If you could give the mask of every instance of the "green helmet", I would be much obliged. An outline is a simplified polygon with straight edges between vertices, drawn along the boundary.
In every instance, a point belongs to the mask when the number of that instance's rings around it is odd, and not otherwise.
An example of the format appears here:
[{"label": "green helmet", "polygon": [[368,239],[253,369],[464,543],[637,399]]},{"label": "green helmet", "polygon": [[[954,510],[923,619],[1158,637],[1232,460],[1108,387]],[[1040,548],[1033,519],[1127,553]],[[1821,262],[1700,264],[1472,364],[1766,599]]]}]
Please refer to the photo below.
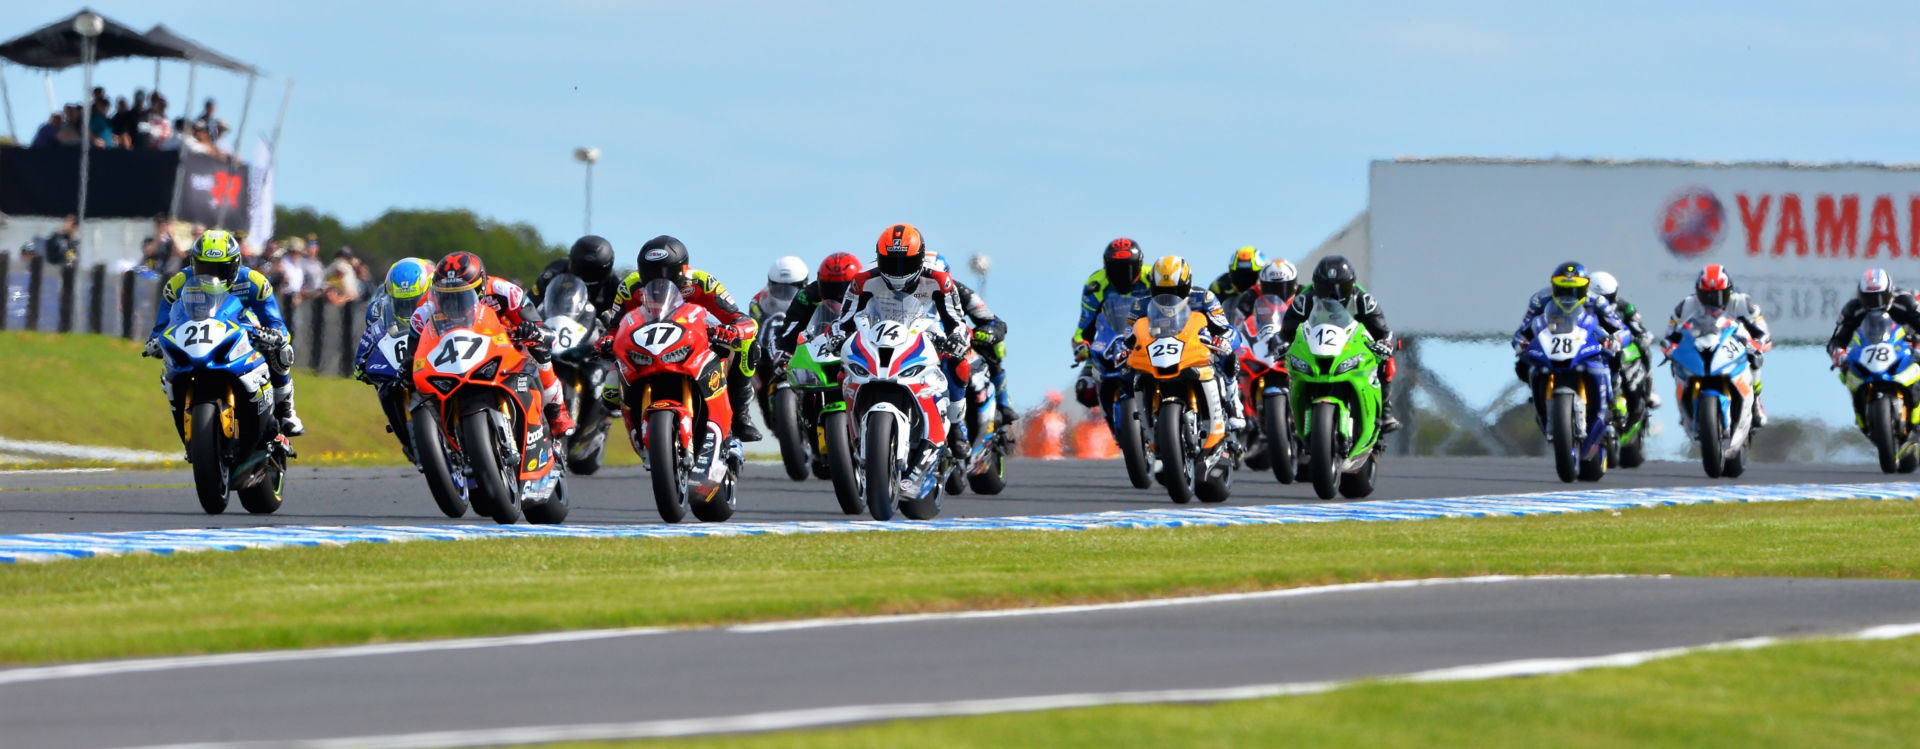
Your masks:
[{"label": "green helmet", "polygon": [[192,266],[195,276],[225,281],[230,284],[236,279],[241,265],[240,261],[242,252],[240,241],[225,230],[213,229],[205,232],[194,243],[192,254]]}]

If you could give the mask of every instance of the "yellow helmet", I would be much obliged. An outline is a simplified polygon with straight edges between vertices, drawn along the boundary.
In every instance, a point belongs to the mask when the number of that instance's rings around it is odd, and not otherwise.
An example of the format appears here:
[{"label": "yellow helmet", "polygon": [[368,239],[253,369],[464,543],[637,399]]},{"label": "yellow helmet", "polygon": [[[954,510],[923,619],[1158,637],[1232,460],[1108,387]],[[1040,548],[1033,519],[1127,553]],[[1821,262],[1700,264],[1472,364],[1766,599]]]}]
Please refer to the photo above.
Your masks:
[{"label": "yellow helmet", "polygon": [[230,233],[224,230],[213,229],[205,232],[195,241],[192,252],[192,263],[195,276],[233,282],[237,276],[242,253],[240,242]]},{"label": "yellow helmet", "polygon": [[1182,257],[1169,255],[1163,257],[1156,261],[1150,273],[1150,291],[1152,295],[1170,294],[1182,297],[1189,295],[1192,289],[1192,272],[1188,263]]}]

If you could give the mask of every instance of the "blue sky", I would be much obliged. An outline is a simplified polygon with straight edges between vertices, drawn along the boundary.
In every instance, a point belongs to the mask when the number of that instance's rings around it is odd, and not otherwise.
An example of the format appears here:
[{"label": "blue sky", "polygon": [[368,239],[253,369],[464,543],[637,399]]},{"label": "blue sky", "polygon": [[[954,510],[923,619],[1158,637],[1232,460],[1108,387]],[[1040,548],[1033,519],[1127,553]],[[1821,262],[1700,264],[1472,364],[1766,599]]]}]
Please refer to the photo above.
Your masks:
[{"label": "blue sky", "polygon": [[[357,222],[391,207],[467,207],[488,216],[531,222],[557,242],[581,230],[581,167],[569,158],[574,146],[598,145],[594,230],[611,237],[625,262],[645,238],[669,232],[689,243],[696,263],[749,294],[775,255],[865,251],[887,223],[913,221],[949,257],[984,252],[996,261],[988,299],[1011,324],[1016,392],[1024,403],[1067,383],[1067,347],[1079,286],[1108,238],[1131,235],[1152,252],[1184,253],[1210,278],[1240,244],[1297,259],[1365,207],[1367,161],[1401,155],[1569,156],[1920,161],[1913,125],[1920,50],[1911,43],[1920,6],[1884,3],[1411,3],[1119,2],[1081,3],[489,2],[313,3],[101,0],[96,10],[139,29],[159,22],[275,73],[260,84],[249,132],[268,129],[288,76],[296,80],[276,189],[282,203],[309,204]],[[41,75],[8,66],[16,123],[27,132],[47,115]],[[97,78],[117,95],[152,83],[151,63],[107,62]],[[243,82],[221,72],[198,78],[236,125]],[[9,31],[23,32],[75,8],[41,2],[9,15]],[[177,104],[184,98],[185,67],[167,65],[163,88]],[[53,77],[61,101],[81,98],[78,71]]]}]

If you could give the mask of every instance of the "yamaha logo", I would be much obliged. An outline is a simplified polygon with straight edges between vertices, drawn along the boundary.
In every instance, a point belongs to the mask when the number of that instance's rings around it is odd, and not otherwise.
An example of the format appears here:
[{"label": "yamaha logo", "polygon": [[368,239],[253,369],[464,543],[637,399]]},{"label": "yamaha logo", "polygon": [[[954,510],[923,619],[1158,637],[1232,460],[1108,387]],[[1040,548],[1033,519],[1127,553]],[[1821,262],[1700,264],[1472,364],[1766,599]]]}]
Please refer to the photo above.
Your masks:
[{"label": "yamaha logo", "polygon": [[1674,256],[1685,258],[1699,255],[1711,249],[1719,240],[1727,223],[1723,206],[1714,193],[1706,187],[1694,185],[1682,188],[1668,197],[1656,221],[1656,232],[1663,243]]}]

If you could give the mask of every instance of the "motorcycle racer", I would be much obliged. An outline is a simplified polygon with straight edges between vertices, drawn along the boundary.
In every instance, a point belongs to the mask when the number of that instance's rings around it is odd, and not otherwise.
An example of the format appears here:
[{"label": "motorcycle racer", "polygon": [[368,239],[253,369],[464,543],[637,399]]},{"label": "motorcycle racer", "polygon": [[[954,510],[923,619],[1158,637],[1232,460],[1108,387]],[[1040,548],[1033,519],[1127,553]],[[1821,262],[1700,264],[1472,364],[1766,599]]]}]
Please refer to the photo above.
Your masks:
[{"label": "motorcycle racer", "polygon": [[[972,348],[989,367],[989,375],[995,386],[999,424],[1012,424],[1018,415],[1011,406],[1010,396],[1006,387],[1004,370],[1006,323],[989,308],[982,297],[972,288],[956,278],[954,282],[962,310],[972,324]],[[934,250],[927,250],[929,269],[949,273],[948,265]]]},{"label": "motorcycle racer", "polygon": [[1224,309],[1212,291],[1193,287],[1191,266],[1180,256],[1167,255],[1157,260],[1149,275],[1146,295],[1136,300],[1128,321],[1128,333],[1109,355],[1117,360],[1139,344],[1132,332],[1136,321],[1147,315],[1151,297],[1166,295],[1186,298],[1190,308],[1205,317],[1217,375],[1212,380],[1218,401],[1227,416],[1227,429],[1236,431],[1245,427],[1245,408],[1241,401],[1236,379],[1239,368],[1238,356],[1235,350],[1236,333],[1226,317]]},{"label": "motorcycle racer", "polygon": [[[455,313],[467,312],[476,304],[493,308],[517,345],[539,364],[539,378],[543,392],[544,416],[549,432],[557,437],[571,434],[575,425],[564,404],[563,392],[551,366],[551,344],[540,312],[518,285],[486,273],[480,257],[463,251],[450,254],[434,265],[429,298],[415,309],[411,321],[414,340],[410,342],[408,351],[416,351],[417,336],[427,329],[442,310]],[[411,380],[410,373],[403,380]]]},{"label": "motorcycle racer", "polygon": [[1224,309],[1237,309],[1240,298],[1253,289],[1258,282],[1259,272],[1268,264],[1263,254],[1254,246],[1243,246],[1235,251],[1230,261],[1228,270],[1216,278],[1208,288],[1220,301]]},{"label": "motorcycle racer", "polygon": [[[1643,317],[1633,303],[1620,298],[1618,282],[1612,274],[1602,271],[1595,271],[1591,273],[1592,291],[1605,299],[1615,307],[1616,312],[1644,355],[1649,355],[1654,351],[1652,335],[1647,328]],[[1663,401],[1657,392],[1651,392],[1650,386],[1646,401],[1650,408],[1659,408]]]},{"label": "motorcycle racer", "polygon": [[796,256],[784,256],[777,259],[770,268],[767,275],[767,285],[751,298],[747,313],[764,327],[769,313],[780,313],[785,311],[798,294],[809,282],[809,270],[802,259]]},{"label": "motorcycle racer", "polygon": [[1103,252],[1102,267],[1089,276],[1082,293],[1079,321],[1072,340],[1074,360],[1082,365],[1075,386],[1076,400],[1089,408],[1098,406],[1098,386],[1092,371],[1093,364],[1089,359],[1099,313],[1109,292],[1132,296],[1136,302],[1147,297],[1147,271],[1140,243],[1122,236],[1109,242]]},{"label": "motorcycle racer", "polygon": [[[740,309],[722,283],[707,272],[691,268],[689,251],[681,241],[672,236],[662,235],[647,241],[640,250],[637,269],[623,280],[615,299],[615,323],[641,304],[636,295],[647,282],[665,279],[677,285],[684,300],[708,310],[721,323],[712,330],[712,340],[731,349],[725,379],[733,414],[732,435],[743,442],[760,441],[762,434],[751,422],[748,406],[754,399],[754,365],[749,354],[758,330],[758,321]],[[610,408],[619,408],[620,391],[603,389],[603,398]],[[603,357],[611,359],[611,337],[600,339],[596,346]]]},{"label": "motorcycle racer", "polygon": [[1724,266],[1720,264],[1709,264],[1696,278],[1695,293],[1682,299],[1675,307],[1665,337],[1666,345],[1663,349],[1669,351],[1681,341],[1680,326],[1698,315],[1726,316],[1740,323],[1753,342],[1749,355],[1749,362],[1753,373],[1754,427],[1766,427],[1767,418],[1763,403],[1761,372],[1765,352],[1771,348],[1771,337],[1761,309],[1747,294],[1735,288]]},{"label": "motorcycle racer", "polygon": [[[169,323],[171,307],[184,287],[198,284],[201,278],[227,283],[233,297],[241,301],[258,326],[250,333],[255,347],[266,359],[275,401],[275,415],[284,434],[295,437],[304,433],[304,426],[294,408],[294,386],[290,371],[294,358],[289,329],[281,315],[270,281],[259,271],[244,268],[240,261],[242,253],[240,241],[227,231],[212,228],[193,242],[191,264],[171,276],[163,287],[154,325],[145,344],[143,355],[158,358],[162,355],[160,336]],[[175,426],[184,435],[180,411],[173,412]]]},{"label": "motorcycle racer", "polygon": [[352,377],[365,382],[364,365],[369,355],[385,334],[385,328],[379,324],[383,318],[410,327],[412,314],[426,298],[431,285],[433,265],[422,258],[408,257],[396,261],[389,269],[384,282],[367,305],[363,333],[356,347]]},{"label": "motorcycle racer", "polygon": [[789,307],[780,330],[772,332],[772,339],[768,354],[777,366],[783,366],[793,353],[799,337],[805,331],[819,306],[829,303],[838,304],[843,303],[852,284],[864,270],[864,265],[858,257],[850,253],[841,252],[829,255],[819,264],[814,281],[802,288]]},{"label": "motorcycle racer", "polygon": [[[1368,348],[1384,362],[1381,366],[1381,385],[1382,407],[1380,427],[1384,434],[1399,430],[1400,424],[1393,412],[1392,383],[1396,369],[1393,356],[1397,348],[1397,342],[1376,299],[1357,283],[1357,275],[1347,259],[1339,255],[1328,255],[1318,262],[1312,275],[1310,285],[1299,294],[1309,299],[1330,299],[1340,304],[1373,336]],[[1290,304],[1283,319],[1280,339],[1283,347],[1290,347],[1299,329],[1308,319],[1313,304]]]},{"label": "motorcycle racer", "polygon": [[1283,306],[1288,306],[1298,291],[1297,269],[1291,262],[1284,259],[1277,259],[1269,262],[1260,269],[1256,285],[1246,293],[1242,293],[1235,302],[1235,308],[1242,318],[1252,314],[1257,300],[1262,297],[1276,297],[1281,301]]},{"label": "motorcycle racer", "polygon": [[597,235],[585,235],[576,240],[571,247],[567,258],[554,260],[544,268],[528,291],[534,309],[541,308],[547,287],[555,277],[564,273],[575,276],[588,286],[589,302],[604,318],[614,306],[613,300],[619,290],[620,279],[613,275],[614,249],[608,240]]},{"label": "motorcycle racer", "polygon": [[1549,286],[1531,297],[1525,314],[1511,341],[1516,356],[1515,369],[1516,377],[1523,383],[1529,382],[1533,366],[1520,357],[1530,339],[1533,322],[1546,313],[1549,303],[1568,313],[1583,306],[1595,315],[1600,326],[1613,339],[1609,347],[1611,367],[1616,381],[1619,367],[1618,352],[1623,346],[1626,328],[1612,302],[1602,295],[1591,293],[1593,283],[1590,273],[1583,264],[1570,261],[1555,266]]},{"label": "motorcycle racer", "polygon": [[848,289],[848,297],[836,326],[836,341],[853,334],[857,317],[878,294],[907,293],[925,301],[943,326],[945,337],[938,346],[948,383],[950,439],[960,444],[968,442],[962,414],[966,388],[971,368],[964,354],[972,343],[969,321],[960,306],[958,287],[949,273],[928,267],[925,241],[919,230],[910,224],[895,224],[883,231],[876,243],[876,265],[859,274]]},{"label": "motorcycle racer", "polygon": [[[1912,294],[1899,292],[1895,287],[1889,274],[1882,268],[1872,268],[1865,272],[1858,283],[1856,297],[1848,301],[1842,309],[1826,348],[1836,367],[1842,366],[1851,339],[1868,312],[1876,310],[1884,312],[1896,323],[1907,328],[1911,333],[1920,333],[1920,304]],[[1920,381],[1908,387],[1908,402],[1912,407],[1908,416],[1909,422],[1920,417]]]}]

